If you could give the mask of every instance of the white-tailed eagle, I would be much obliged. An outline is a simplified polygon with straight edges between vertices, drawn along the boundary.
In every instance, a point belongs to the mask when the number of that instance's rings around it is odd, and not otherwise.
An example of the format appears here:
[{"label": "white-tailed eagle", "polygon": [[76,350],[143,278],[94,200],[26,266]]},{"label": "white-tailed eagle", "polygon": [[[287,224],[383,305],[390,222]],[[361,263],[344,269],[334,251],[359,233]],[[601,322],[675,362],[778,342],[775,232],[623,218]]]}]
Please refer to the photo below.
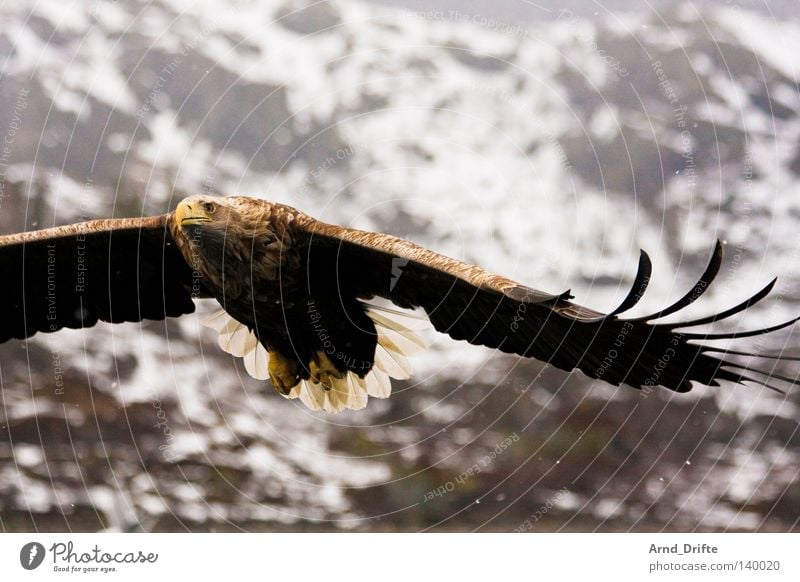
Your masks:
[{"label": "white-tailed eagle", "polygon": [[[620,317],[640,300],[651,275],[651,261],[642,251],[633,287],[619,307],[607,315],[575,304],[569,292],[550,295],[396,237],[326,224],[288,206],[253,198],[192,196],[182,201],[173,212],[156,217],[100,220],[0,237],[0,268],[5,275],[0,292],[6,311],[0,323],[0,343],[66,328],[87,328],[99,321],[115,323],[164,319],[194,312],[196,298],[214,298],[222,308],[206,322],[218,332],[221,348],[243,359],[247,371],[257,379],[269,379],[283,397],[300,398],[309,408],[335,411],[364,408],[369,396],[384,398],[391,392],[390,378],[408,379],[410,372],[406,356],[425,347],[418,331],[429,324],[453,338],[544,361],[563,370],[576,370],[614,385],[625,384],[638,388],[660,385],[679,392],[689,391],[692,382],[717,386],[719,381],[768,383],[772,377],[795,383],[793,379],[746,367],[727,358],[725,354],[790,359],[714,348],[691,341],[736,338],[766,333],[791,325],[795,320],[751,331],[710,334],[690,330],[739,313],[770,293],[774,280],[749,299],[719,314],[679,323],[657,322],[694,302],[708,287],[720,269],[722,248],[718,242],[702,278],[679,300],[660,312],[633,318]],[[400,308],[424,310],[427,319],[371,303],[376,298],[386,299]]]}]

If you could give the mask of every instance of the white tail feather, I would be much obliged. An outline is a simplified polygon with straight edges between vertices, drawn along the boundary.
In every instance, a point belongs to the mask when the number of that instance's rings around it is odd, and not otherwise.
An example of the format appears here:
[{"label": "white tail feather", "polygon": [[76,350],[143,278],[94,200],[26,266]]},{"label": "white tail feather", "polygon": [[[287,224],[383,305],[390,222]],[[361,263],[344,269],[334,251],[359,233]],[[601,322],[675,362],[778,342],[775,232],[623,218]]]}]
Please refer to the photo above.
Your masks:
[{"label": "white tail feather", "polygon": [[219,332],[229,323],[231,319],[227,312],[221,309],[201,321],[202,324],[213,329],[218,332]]},{"label": "white tail feather", "polygon": [[260,343],[256,341],[256,346],[244,356],[244,363],[246,371],[253,377],[260,380],[265,380],[269,379],[268,367],[269,359],[269,355],[267,351]]},{"label": "white tail feather", "polygon": [[381,370],[393,378],[404,380],[410,378],[411,374],[410,365],[404,356],[400,353],[388,350],[380,341],[376,348],[375,357],[375,365]]},{"label": "white tail feather", "polygon": [[378,398],[388,398],[391,394],[391,381],[389,376],[381,370],[374,368],[366,378],[367,381],[368,395]]},{"label": "white tail feather", "polygon": [[202,324],[215,330],[218,334],[218,343],[222,350],[234,356],[243,358],[244,364],[248,374],[257,379],[264,380],[269,378],[268,371],[269,355],[267,351],[248,327],[233,318],[224,310],[220,309],[209,317],[201,321]]},{"label": "white tail feather", "polygon": [[429,329],[431,326],[427,317],[416,312],[402,311],[381,306],[368,304],[366,309],[367,313],[374,322],[381,327],[398,331],[421,331]]},{"label": "white tail feather", "polygon": [[[311,410],[321,410],[336,413],[346,409],[357,410],[362,409],[367,405],[368,397],[387,398],[391,395],[391,378],[404,380],[411,376],[411,368],[406,357],[423,351],[428,345],[419,333],[430,328],[430,322],[424,316],[375,305],[367,305],[366,312],[375,324],[378,338],[373,369],[363,378],[350,371],[342,378],[333,381],[328,388],[310,380],[301,380],[285,397],[291,399],[298,399]],[[226,352],[234,356],[243,358],[245,368],[249,375],[260,380],[268,379],[269,353],[248,328],[221,309],[201,322],[217,332],[219,345]]]}]

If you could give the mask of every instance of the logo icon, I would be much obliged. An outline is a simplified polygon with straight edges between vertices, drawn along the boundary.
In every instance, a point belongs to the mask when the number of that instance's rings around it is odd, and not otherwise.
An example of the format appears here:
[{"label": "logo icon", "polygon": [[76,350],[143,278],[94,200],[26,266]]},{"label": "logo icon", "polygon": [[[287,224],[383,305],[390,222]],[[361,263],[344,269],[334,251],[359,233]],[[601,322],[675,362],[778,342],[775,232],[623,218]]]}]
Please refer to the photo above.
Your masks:
[{"label": "logo icon", "polygon": [[397,257],[392,258],[391,271],[391,277],[389,289],[390,292],[393,291],[399,279],[403,273],[404,269],[409,262],[408,259]]},{"label": "logo icon", "polygon": [[45,549],[43,545],[37,542],[30,542],[23,546],[20,552],[20,562],[23,568],[27,570],[33,570],[40,566],[45,557]]}]

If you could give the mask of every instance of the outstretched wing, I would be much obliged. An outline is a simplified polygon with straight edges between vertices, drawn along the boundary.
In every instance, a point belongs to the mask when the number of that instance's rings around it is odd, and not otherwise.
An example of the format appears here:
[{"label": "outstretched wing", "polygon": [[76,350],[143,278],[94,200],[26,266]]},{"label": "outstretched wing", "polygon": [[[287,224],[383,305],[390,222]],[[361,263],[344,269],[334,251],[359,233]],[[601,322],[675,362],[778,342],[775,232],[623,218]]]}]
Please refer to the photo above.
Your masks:
[{"label": "outstretched wing", "polygon": [[192,272],[175,245],[167,227],[167,215],[148,218],[99,220],[0,237],[0,270],[3,274],[0,292],[4,313],[0,321],[0,343],[13,338],[27,338],[38,332],[51,332],[63,328],[91,327],[101,320],[114,323],[158,319],[194,312],[192,297]]},{"label": "outstretched wing", "polygon": [[685,296],[667,308],[647,316],[627,319],[619,317],[639,301],[650,279],[651,263],[645,252],[641,253],[638,272],[631,291],[618,308],[606,315],[571,302],[569,292],[552,295],[525,286],[472,265],[448,258],[396,237],[327,225],[303,214],[294,223],[296,241],[303,245],[310,294],[339,295],[345,303],[348,298],[381,296],[404,308],[423,307],[435,328],[456,339],[538,359],[567,371],[578,368],[589,376],[617,385],[623,383],[637,388],[660,385],[679,392],[689,391],[692,381],[718,386],[718,380],[751,381],[770,387],[770,377],[798,383],[793,379],[750,368],[725,358],[724,353],[749,356],[760,356],[744,352],[732,352],[689,341],[745,337],[774,331],[792,324],[796,320],[748,332],[711,334],[680,331],[725,319],[748,308],[768,294],[774,281],[745,302],[716,315],[683,323],[657,323],[660,319],[681,310],[702,295],[719,271],[723,247],[718,242],[708,267],[696,285]]}]

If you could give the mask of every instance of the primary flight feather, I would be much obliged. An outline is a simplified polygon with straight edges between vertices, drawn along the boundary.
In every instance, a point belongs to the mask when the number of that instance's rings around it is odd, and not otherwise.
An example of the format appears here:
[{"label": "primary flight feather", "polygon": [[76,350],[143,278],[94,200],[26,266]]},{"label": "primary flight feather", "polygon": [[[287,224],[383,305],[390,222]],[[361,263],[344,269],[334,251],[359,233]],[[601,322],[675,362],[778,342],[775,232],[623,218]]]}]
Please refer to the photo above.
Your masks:
[{"label": "primary flight feather", "polygon": [[[686,330],[734,316],[765,297],[774,286],[774,280],[749,299],[716,315],[680,323],[657,323],[662,318],[679,311],[702,295],[719,271],[723,247],[718,243],[700,280],[681,299],[665,309],[643,317],[620,317],[638,302],[648,284],[652,268],[648,256],[642,252],[634,285],[619,307],[607,315],[572,303],[570,293],[547,294],[392,236],[329,225],[288,206],[251,198],[192,196],[180,202],[174,212],[149,218],[100,220],[0,237],[0,268],[6,275],[0,294],[7,311],[0,324],[0,342],[64,328],[86,328],[100,321],[115,323],[164,319],[194,312],[194,298],[215,298],[221,309],[205,322],[217,332],[220,348],[243,359],[247,372],[256,378],[270,380],[277,391],[287,398],[298,398],[312,409],[332,412],[365,407],[369,396],[383,398],[391,394],[390,378],[407,379],[411,371],[406,357],[426,347],[419,332],[429,325],[455,339],[541,360],[566,371],[574,369],[617,386],[622,383],[638,388],[660,385],[682,393],[689,390],[692,382],[715,386],[721,380],[758,383],[772,388],[770,377],[797,384],[795,380],[725,359],[725,354],[783,359],[788,358],[719,349],[690,340],[732,339],[776,331],[797,320],[746,332],[708,334]],[[422,308],[428,318],[370,303],[375,298],[387,299],[400,308]]]}]

